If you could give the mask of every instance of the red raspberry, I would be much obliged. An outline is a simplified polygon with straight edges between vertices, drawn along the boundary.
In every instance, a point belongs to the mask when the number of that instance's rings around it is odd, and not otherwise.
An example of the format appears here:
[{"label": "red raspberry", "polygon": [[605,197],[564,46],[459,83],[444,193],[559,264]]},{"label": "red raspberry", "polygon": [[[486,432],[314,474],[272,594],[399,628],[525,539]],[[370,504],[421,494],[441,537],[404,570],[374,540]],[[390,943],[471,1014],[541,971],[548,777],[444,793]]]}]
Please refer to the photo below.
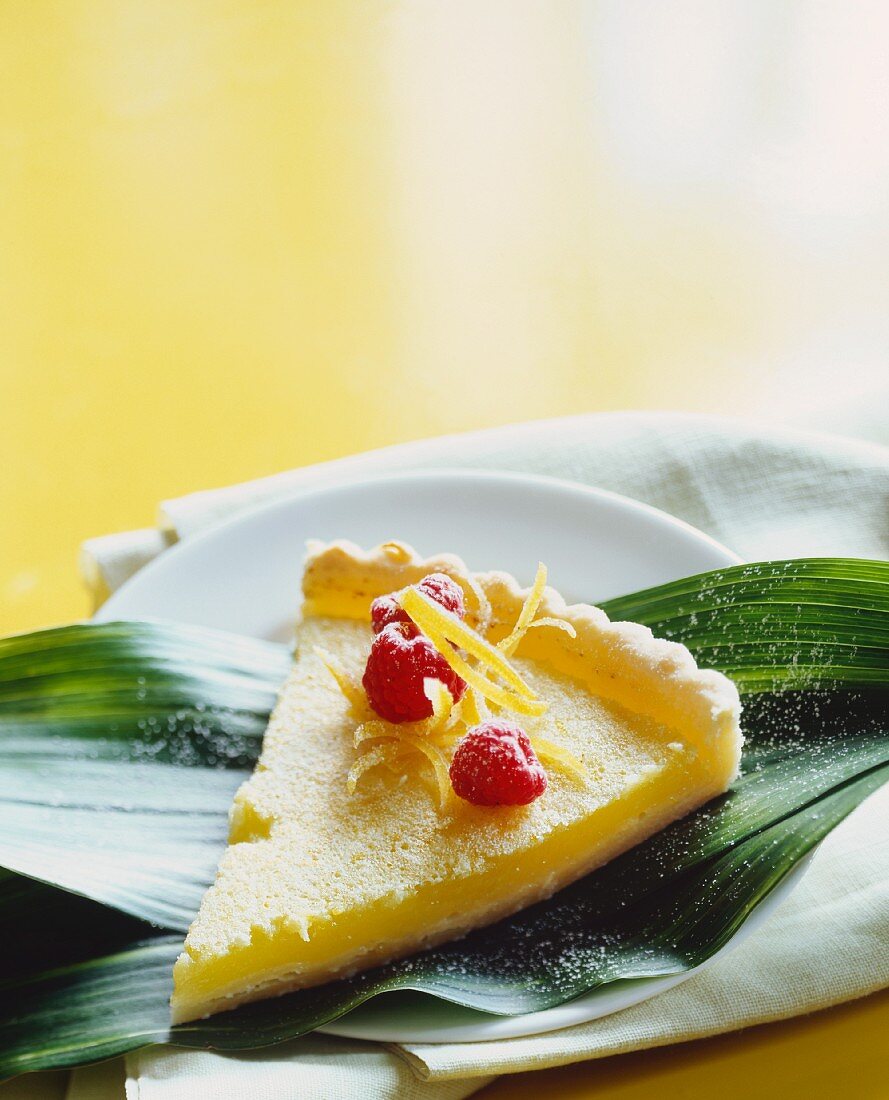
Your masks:
[{"label": "red raspberry", "polygon": [[[434,573],[426,576],[417,584],[417,588],[447,611],[463,620],[465,613],[463,593],[459,585],[444,573]],[[371,605],[371,613],[372,627],[375,634],[379,634],[384,627],[394,622],[410,623],[409,617],[398,604],[393,595],[389,594],[376,598]],[[411,624],[413,634],[417,634],[416,628]]]},{"label": "red raspberry", "polygon": [[547,786],[547,776],[525,732],[515,724],[499,719],[486,721],[472,728],[460,741],[450,767],[450,778],[456,795],[477,806],[518,805],[529,804],[545,792]]},{"label": "red raspberry", "polygon": [[387,624],[374,639],[362,681],[371,707],[381,717],[391,722],[419,721],[432,715],[432,704],[424,692],[424,679],[433,678],[442,681],[456,701],[463,697],[466,687],[466,682],[455,673],[425,635],[417,633],[413,624],[398,623]]}]

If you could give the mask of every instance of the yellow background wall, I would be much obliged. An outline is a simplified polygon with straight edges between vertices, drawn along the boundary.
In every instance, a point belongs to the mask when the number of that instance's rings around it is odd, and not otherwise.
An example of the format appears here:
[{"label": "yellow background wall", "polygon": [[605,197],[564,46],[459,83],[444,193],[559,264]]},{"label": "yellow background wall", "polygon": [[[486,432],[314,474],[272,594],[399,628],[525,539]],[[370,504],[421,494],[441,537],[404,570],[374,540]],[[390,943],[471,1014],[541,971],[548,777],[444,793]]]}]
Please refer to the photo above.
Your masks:
[{"label": "yellow background wall", "polygon": [[859,414],[874,428],[874,388],[885,369],[889,159],[879,5],[779,5],[534,3],[522,0],[380,2],[33,0],[0,5],[0,632],[24,629],[85,613],[74,566],[83,537],[152,521],[159,498],[412,437],[584,410],[650,406],[751,413],[842,428]]}]

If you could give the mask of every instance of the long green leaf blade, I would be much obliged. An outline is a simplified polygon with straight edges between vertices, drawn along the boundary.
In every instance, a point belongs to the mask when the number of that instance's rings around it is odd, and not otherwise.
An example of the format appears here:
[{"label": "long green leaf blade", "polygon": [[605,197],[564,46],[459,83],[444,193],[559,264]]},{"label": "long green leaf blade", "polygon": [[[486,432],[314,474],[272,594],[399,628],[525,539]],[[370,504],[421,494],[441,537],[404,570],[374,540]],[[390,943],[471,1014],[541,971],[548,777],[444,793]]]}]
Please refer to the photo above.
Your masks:
[{"label": "long green leaf blade", "polygon": [[255,760],[270,709],[290,663],[285,648],[214,631],[160,623],[116,623],[67,627],[0,641],[0,865],[101,901],[158,924],[179,929],[187,926],[226,842],[226,815],[233,793]]},{"label": "long green leaf blade", "polygon": [[[463,942],[340,982],[248,1006],[210,1019],[169,1028],[167,1002],[171,990],[171,967],[181,946],[177,936],[134,941],[116,952],[0,986],[0,1002],[16,1006],[0,1020],[0,1078],[31,1070],[79,1065],[155,1042],[171,1042],[179,1046],[231,1050],[252,1049],[295,1038],[337,1018],[379,993],[406,990],[425,992],[478,1009],[502,1013],[537,1011],[563,1002],[613,980],[680,973],[701,964],[728,942],[740,925],[797,862],[865,798],[889,778],[887,765],[840,787],[836,792],[685,874],[678,874],[609,919],[590,920],[588,913],[569,910],[555,916],[543,906],[480,933]],[[588,888],[596,888],[595,876],[589,876]]]},{"label": "long green leaf blade", "polygon": [[700,665],[721,670],[734,679],[742,692],[805,690],[878,686],[883,683],[889,634],[889,563],[848,559],[803,559],[750,564],[709,572],[603,603],[611,619],[637,621],[649,626],[656,635],[682,642],[691,650]]}]

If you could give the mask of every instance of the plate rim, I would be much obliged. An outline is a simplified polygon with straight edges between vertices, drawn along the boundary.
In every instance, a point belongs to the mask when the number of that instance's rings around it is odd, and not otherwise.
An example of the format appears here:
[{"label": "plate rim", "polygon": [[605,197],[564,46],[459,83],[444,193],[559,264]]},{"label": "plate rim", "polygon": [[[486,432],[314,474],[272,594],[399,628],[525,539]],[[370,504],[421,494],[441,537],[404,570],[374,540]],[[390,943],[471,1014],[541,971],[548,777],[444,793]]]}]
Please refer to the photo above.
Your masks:
[{"label": "plate rim", "polygon": [[743,564],[743,559],[720,541],[686,521],[662,509],[618,492],[547,474],[527,473],[521,471],[437,466],[418,470],[385,472],[367,478],[354,477],[325,484],[309,486],[247,506],[170,545],[125,580],[90,617],[93,622],[110,621],[117,616],[113,614],[113,606],[133,588],[145,583],[183,557],[189,557],[207,540],[218,538],[228,530],[249,524],[261,516],[284,510],[299,502],[361,487],[370,489],[375,485],[401,482],[432,481],[444,477],[495,484],[504,480],[514,484],[530,484],[544,490],[564,492],[602,501],[630,512],[641,513],[695,538],[726,558],[726,564]]}]

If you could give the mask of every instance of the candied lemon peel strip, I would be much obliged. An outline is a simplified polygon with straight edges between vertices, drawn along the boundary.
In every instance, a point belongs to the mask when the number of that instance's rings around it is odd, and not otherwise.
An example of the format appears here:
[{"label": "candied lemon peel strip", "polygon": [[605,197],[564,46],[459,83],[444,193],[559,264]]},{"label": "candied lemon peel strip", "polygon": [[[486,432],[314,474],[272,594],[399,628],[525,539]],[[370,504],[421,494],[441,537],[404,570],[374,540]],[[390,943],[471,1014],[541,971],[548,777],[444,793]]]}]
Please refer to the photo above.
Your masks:
[{"label": "candied lemon peel strip", "polygon": [[[543,563],[539,563],[534,582],[524,602],[512,631],[495,646],[413,586],[402,591],[396,598],[404,610],[429,639],[451,668],[468,683],[469,688],[462,702],[462,711],[466,713],[468,725],[482,720],[481,709],[483,700],[521,714],[536,715],[543,713],[545,707],[506,659],[513,653],[528,630],[537,627],[556,627],[575,637],[576,631],[572,624],[563,619],[552,616],[536,618],[545,592],[548,571]],[[477,661],[477,667],[470,666],[462,655],[453,648],[457,645]],[[497,676],[503,683],[493,683],[487,673]]]},{"label": "candied lemon peel strip", "polygon": [[464,579],[476,602],[476,612],[477,624],[476,629],[479,634],[485,634],[490,624],[493,610],[489,599],[483,588],[472,574],[468,572]]},{"label": "candied lemon peel strip", "polygon": [[461,724],[467,728],[477,725],[490,717],[490,711],[484,698],[473,687],[468,686],[464,696],[455,707],[452,714],[451,725],[456,726]]},{"label": "candied lemon peel strip", "polygon": [[539,608],[544,594],[547,578],[547,568],[541,561],[538,566],[534,582],[529,593],[524,602],[517,620],[511,632],[498,643],[498,648],[507,655],[512,654],[534,619]]},{"label": "candied lemon peel strip", "polygon": [[354,712],[358,715],[362,715],[368,712],[367,696],[362,685],[343,665],[338,658],[319,646],[314,646],[313,651],[333,677],[341,691],[351,705]]},{"label": "candied lemon peel strip", "polygon": [[[510,664],[502,652],[415,587],[409,587],[395,597],[399,604],[417,626],[428,638],[449,666],[477,692],[494,704],[527,715],[538,715],[544,712],[545,704],[536,699],[533,691]],[[459,646],[478,662],[478,667],[472,667],[454,646]],[[494,683],[486,674],[487,670],[499,677],[504,683]]]},{"label": "candied lemon peel strip", "polygon": [[450,780],[448,761],[442,749],[427,737],[409,734],[402,734],[399,739],[400,743],[417,751],[423,755],[431,766],[437,784],[440,810],[446,806],[452,795],[452,786]]},{"label": "candied lemon peel strip", "polygon": [[[411,586],[398,593],[395,599],[422,632],[427,634],[427,629],[433,633],[460,647],[498,675],[520,696],[533,699],[534,693],[513,668],[502,653],[479,634],[416,587]],[[442,653],[446,657],[451,654]]]},{"label": "candied lemon peel strip", "polygon": [[567,620],[552,616],[536,617],[545,592],[547,577],[547,568],[541,561],[538,566],[533,584],[525,600],[513,630],[496,645],[506,655],[512,655],[520,642],[529,629],[543,627],[555,627],[569,634],[572,638],[576,637],[576,628]]},{"label": "candied lemon peel strip", "polygon": [[368,771],[382,764],[394,763],[404,752],[404,748],[393,739],[387,743],[371,746],[360,756],[355,761],[349,771],[347,778],[347,788],[350,794],[354,794],[359,780]]},{"label": "candied lemon peel strip", "polygon": [[541,627],[553,627],[561,630],[572,638],[576,638],[577,634],[576,630],[572,623],[566,620],[551,616],[543,616],[528,624],[528,630]]},{"label": "candied lemon peel strip", "polygon": [[586,784],[588,776],[587,770],[579,758],[567,750],[555,743],[546,739],[534,736],[529,736],[529,740],[538,758],[544,763],[564,773],[582,785]]},{"label": "candied lemon peel strip", "polygon": [[[353,794],[361,777],[372,768],[384,763],[393,765],[403,758],[418,754],[430,765],[440,808],[444,808],[451,795],[448,762],[438,741],[445,732],[453,710],[453,698],[445,685],[438,679],[427,677],[424,681],[424,691],[432,706],[433,714],[428,718],[419,722],[399,724],[389,723],[381,719],[369,718],[358,724],[353,736],[353,743],[357,749],[364,750],[350,770],[347,779],[348,793]],[[341,680],[327,664],[338,685],[342,688]]]}]

